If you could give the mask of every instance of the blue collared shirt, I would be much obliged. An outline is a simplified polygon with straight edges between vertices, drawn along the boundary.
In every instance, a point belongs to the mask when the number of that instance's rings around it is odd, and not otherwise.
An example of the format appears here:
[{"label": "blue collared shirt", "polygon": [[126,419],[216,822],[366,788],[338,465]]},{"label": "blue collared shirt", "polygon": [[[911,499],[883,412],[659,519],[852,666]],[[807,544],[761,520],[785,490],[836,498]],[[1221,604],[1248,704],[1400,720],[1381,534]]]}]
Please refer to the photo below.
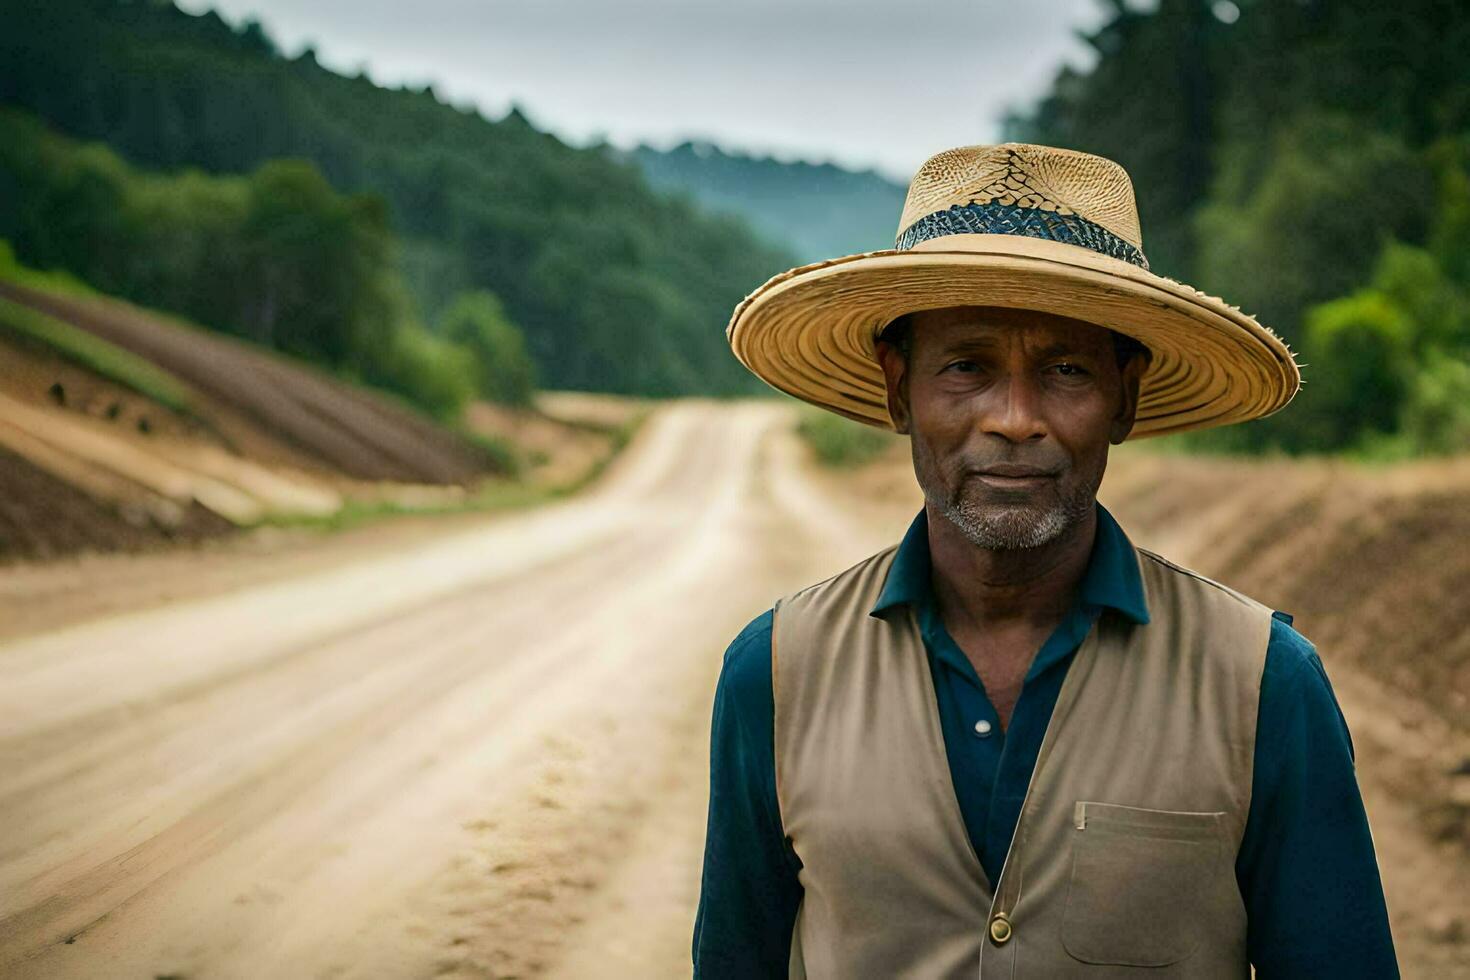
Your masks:
[{"label": "blue collared shirt", "polygon": [[[1248,917],[1248,954],[1259,976],[1396,977],[1397,969],[1374,849],[1355,777],[1351,738],[1317,653],[1279,610],[1274,615],[1261,686],[1250,811],[1235,866]],[[1108,612],[1142,624],[1150,619],[1133,546],[1107,509],[1097,503],[1097,532],[1074,603],[1033,660],[1005,732],[973,666],[943,625],[932,590],[926,514],[921,509],[899,546],[872,615],[881,617],[902,604],[913,607],[929,659],[950,770],[965,827],[989,879],[998,880],[1046,728],[1072,657],[1098,617]],[[775,788],[771,662],[772,615],[769,610],[753,620],[727,648],[715,696],[711,748],[711,787],[702,887],[693,940],[694,970],[700,979],[786,977],[794,918],[802,895],[799,859],[784,837]]]}]

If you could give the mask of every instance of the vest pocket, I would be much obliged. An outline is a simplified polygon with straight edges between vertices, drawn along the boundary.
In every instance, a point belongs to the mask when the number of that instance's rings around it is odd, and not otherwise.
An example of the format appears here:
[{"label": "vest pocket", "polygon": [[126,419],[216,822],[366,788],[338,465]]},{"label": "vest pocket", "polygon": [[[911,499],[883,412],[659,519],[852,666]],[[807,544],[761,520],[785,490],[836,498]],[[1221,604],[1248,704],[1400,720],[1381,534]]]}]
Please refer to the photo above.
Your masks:
[{"label": "vest pocket", "polygon": [[1075,804],[1072,840],[1072,867],[1061,931],[1064,948],[1075,959],[1086,963],[1146,967],[1157,967],[1181,961],[1195,952],[1202,934],[1203,893],[1211,889],[1212,876],[1220,872],[1226,812],[1167,811],[1080,800]]}]

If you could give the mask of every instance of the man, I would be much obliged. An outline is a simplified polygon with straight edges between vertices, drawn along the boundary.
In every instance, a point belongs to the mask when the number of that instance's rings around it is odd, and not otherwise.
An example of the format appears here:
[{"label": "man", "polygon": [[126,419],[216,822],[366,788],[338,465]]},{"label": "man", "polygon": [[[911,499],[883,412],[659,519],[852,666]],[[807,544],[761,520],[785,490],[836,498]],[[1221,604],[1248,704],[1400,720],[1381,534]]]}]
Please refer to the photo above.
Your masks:
[{"label": "man", "polygon": [[778,602],[749,625],[727,650],[715,700],[707,845],[693,952],[696,977],[1207,977],[1397,976],[1374,851],[1356,783],[1349,735],[1316,652],[1281,612],[1135,546],[1096,497],[1110,446],[1138,436],[1244,421],[1281,409],[1300,384],[1292,354],[1275,335],[1235,308],[1147,271],[1128,175],[1108,160],[1054,148],[1009,144],[946,151],[927,162],[911,184],[896,248],[804,267],[774,278],[737,307],[728,332],[739,359],[773,386],[844,415],[907,433],[925,503],[900,544]]}]

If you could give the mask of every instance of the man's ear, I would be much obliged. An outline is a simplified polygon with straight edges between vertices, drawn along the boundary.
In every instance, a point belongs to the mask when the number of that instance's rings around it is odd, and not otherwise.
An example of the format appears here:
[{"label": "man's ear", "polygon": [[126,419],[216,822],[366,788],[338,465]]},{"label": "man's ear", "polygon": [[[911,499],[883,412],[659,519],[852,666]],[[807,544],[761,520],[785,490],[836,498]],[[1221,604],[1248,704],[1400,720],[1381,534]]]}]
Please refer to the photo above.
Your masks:
[{"label": "man's ear", "polygon": [[878,340],[875,347],[875,353],[884,373],[888,411],[898,433],[908,434],[910,420],[907,393],[907,364],[905,356],[899,348],[883,340]]},{"label": "man's ear", "polygon": [[1119,372],[1120,394],[1119,407],[1111,423],[1109,436],[1111,444],[1121,444],[1131,431],[1135,423],[1141,380],[1149,362],[1148,356],[1141,353],[1134,353]]}]

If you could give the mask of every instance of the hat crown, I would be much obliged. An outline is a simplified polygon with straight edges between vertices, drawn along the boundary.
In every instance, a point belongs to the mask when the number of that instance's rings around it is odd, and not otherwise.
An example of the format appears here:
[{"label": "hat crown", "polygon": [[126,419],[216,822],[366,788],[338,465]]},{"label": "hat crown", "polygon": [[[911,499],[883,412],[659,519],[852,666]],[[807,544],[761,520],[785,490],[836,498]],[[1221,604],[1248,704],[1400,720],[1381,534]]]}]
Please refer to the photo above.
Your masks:
[{"label": "hat crown", "polygon": [[958,147],[930,156],[911,181],[898,229],[899,238],[918,221],[952,208],[974,205],[996,205],[1078,217],[1107,231],[1142,253],[1142,237],[1131,180],[1120,165],[1103,157],[1054,147],[1020,143]]}]

